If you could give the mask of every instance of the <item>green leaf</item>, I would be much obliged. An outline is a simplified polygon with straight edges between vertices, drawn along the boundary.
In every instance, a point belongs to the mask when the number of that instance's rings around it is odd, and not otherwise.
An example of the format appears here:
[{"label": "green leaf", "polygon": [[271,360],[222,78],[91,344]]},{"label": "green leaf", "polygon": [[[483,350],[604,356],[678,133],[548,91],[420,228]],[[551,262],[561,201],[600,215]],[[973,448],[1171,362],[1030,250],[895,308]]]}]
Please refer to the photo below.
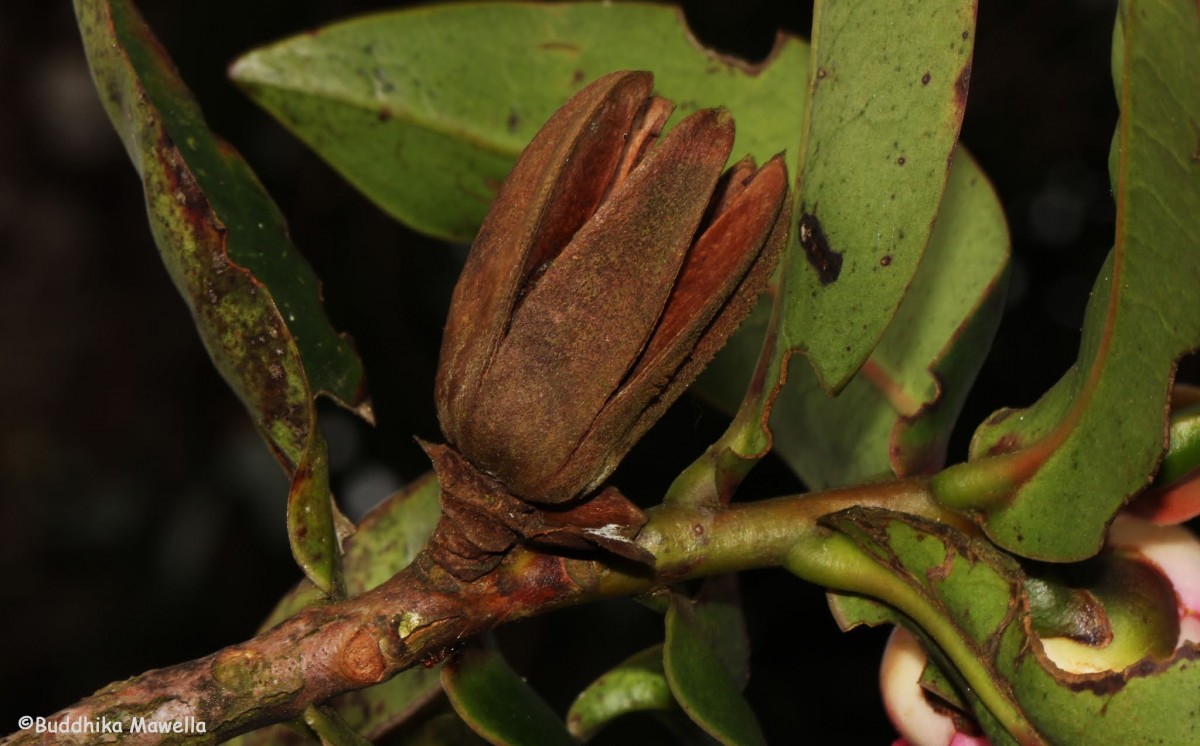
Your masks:
[{"label": "green leaf", "polygon": [[[1024,590],[1029,602],[1031,629],[1041,637],[1060,637],[1099,644],[1111,634],[1111,627],[1102,605],[1091,593],[1083,592],[1053,578],[1043,578],[1034,573],[1025,583]],[[1048,570],[1052,573],[1055,566],[1049,566]]]},{"label": "green leaf", "polygon": [[[695,724],[684,718],[672,692],[664,669],[662,644],[636,654],[601,676],[579,695],[568,714],[568,728],[578,738],[587,740],[613,719],[627,713],[648,710],[658,713],[662,721],[682,739],[689,739],[700,733]],[[736,575],[719,575],[707,578],[696,601],[673,596],[671,604],[687,605],[688,615],[710,651],[738,691],[744,688],[749,678],[749,640],[741,608]]]},{"label": "green leaf", "polygon": [[922,689],[932,694],[946,704],[965,714],[970,712],[970,706],[963,698],[958,687],[953,680],[936,661],[928,660],[918,682]]},{"label": "green leaf", "polygon": [[970,538],[955,529],[919,518],[876,508],[852,508],[821,519],[838,533],[801,540],[789,554],[785,565],[795,574],[834,590],[867,596],[885,603],[886,607],[852,597],[840,598],[832,608],[843,629],[858,623],[898,622],[915,632],[945,672],[959,679],[985,729],[992,718],[1022,743],[1041,743],[1036,733],[995,670],[990,651],[994,637],[1019,619],[1022,573],[1014,561],[984,541]]},{"label": "green leaf", "polygon": [[349,726],[364,737],[372,740],[383,736],[410,719],[441,694],[440,667],[427,668],[423,665],[404,671],[385,682],[368,688],[342,695],[333,700],[331,704]]},{"label": "green leaf", "polygon": [[948,440],[962,406],[989,349],[1002,312],[1009,245],[1004,218],[996,196],[972,159],[960,150],[926,253],[893,322],[862,369],[836,398],[825,395],[812,371],[794,368],[772,411],[771,425],[778,452],[813,490],[854,483],[885,474],[900,476],[934,472],[944,465]]},{"label": "green leaf", "polygon": [[1181,715],[1192,711],[1200,685],[1194,663],[1200,656],[1200,649],[1190,643],[1166,660],[1153,657],[1171,653],[1170,628],[1177,612],[1171,594],[1149,589],[1145,569],[1117,553],[1103,558],[1101,565],[1079,569],[1081,586],[1102,599],[1115,637],[1114,655],[1124,660],[1139,659],[1123,670],[1094,674],[1070,674],[1057,669],[1045,656],[1040,638],[1032,635],[1026,577],[1018,564],[987,542],[927,520],[875,508],[853,508],[822,519],[841,535],[812,539],[789,554],[788,567],[805,578],[817,579],[840,591],[866,595],[885,602],[886,608],[854,597],[842,597],[834,608],[841,623],[899,621],[923,634],[923,644],[952,680],[958,680],[993,742],[1007,735],[1023,743],[1190,743],[1200,732],[1200,719]]},{"label": "green leaf", "polygon": [[380,585],[408,566],[424,547],[440,516],[440,487],[434,472],[429,472],[410,483],[373,509],[361,520],[354,535],[346,540],[345,562],[347,591],[351,595],[359,595]]},{"label": "green leaf", "polygon": [[840,630],[844,632],[848,632],[860,626],[874,627],[885,624],[901,625],[906,618],[902,614],[876,599],[864,596],[830,591],[827,595],[831,613]]},{"label": "green leaf", "polygon": [[[440,516],[439,484],[432,472],[402,488],[362,518],[355,533],[346,539],[343,558],[345,587],[349,596],[356,596],[381,584],[408,566],[422,548]],[[331,704],[347,725],[366,738],[378,738],[405,721],[441,693],[440,669],[418,666],[402,672],[384,683],[338,696]],[[281,600],[260,629],[269,629],[320,599],[323,595],[309,581],[303,581]],[[273,726],[242,736],[233,742],[241,746],[253,746],[309,742],[304,735],[285,726]],[[421,620],[403,614],[397,622],[401,632],[415,628]]]},{"label": "green leaf", "polygon": [[687,717],[672,693],[663,668],[663,645],[659,644],[634,655],[599,677],[577,697],[568,714],[568,728],[571,734],[582,741],[588,741],[612,721],[624,715],[639,712],[652,714],[674,737],[677,743],[704,745],[711,744],[712,740],[700,727]]},{"label": "green leaf", "polygon": [[[861,371],[836,398],[826,395],[808,366],[793,366],[771,412],[773,448],[810,487],[818,489],[859,482],[886,474],[904,476],[935,471],[944,464],[948,439],[997,327],[1004,295],[1009,243],[1002,210],[987,180],[964,148],[958,151],[933,234],[912,284],[891,325]],[[767,309],[761,305],[728,347],[720,353],[698,382],[699,391],[722,409],[733,412],[742,398],[767,322]]]},{"label": "green leaf", "polygon": [[293,553],[308,577],[325,593],[339,598],[345,594],[332,498],[329,482],[327,448],[323,435],[315,425],[314,411],[314,426],[310,438],[310,442],[292,476],[287,505],[287,524],[289,538]]},{"label": "green leaf", "polygon": [[[429,472],[390,496],[369,512],[360,522],[355,532],[345,540],[343,558],[345,588],[349,597],[357,596],[381,584],[406,567],[423,547],[440,516],[439,485],[435,475]],[[264,623],[262,629],[267,629],[290,617],[319,598],[319,594],[310,583],[301,582],[295,589],[283,597]]]},{"label": "green leaf", "polygon": [[737,574],[725,574],[707,577],[692,606],[696,621],[716,656],[740,690],[745,688],[749,680],[750,642],[742,607]]},{"label": "green leaf", "polygon": [[[1056,618],[1035,607],[1032,582],[1025,584],[1030,600],[1032,629],[1045,643],[1056,647],[1056,653],[1095,669],[1122,670],[1146,657],[1161,660],[1171,657],[1179,637],[1180,625],[1175,589],[1161,571],[1147,563],[1141,555],[1117,551],[1107,551],[1080,564],[1050,566],[1039,580],[1044,583],[1057,584],[1061,590],[1074,590],[1089,603],[1081,610],[1076,598],[1055,605]],[[1045,629],[1049,620],[1064,628],[1061,632]]]},{"label": "green leaf", "polygon": [[[347,539],[344,560],[346,589],[349,595],[355,596],[377,587],[408,566],[422,549],[440,517],[440,490],[438,482],[432,472],[406,486],[365,516],[354,535]],[[345,721],[365,737],[378,738],[406,721],[441,692],[440,667],[428,668],[422,665],[404,671],[382,684],[342,695],[332,702]],[[412,614],[402,614],[397,622],[400,633],[405,635],[422,622]]]},{"label": "green leaf", "polygon": [[499,653],[492,649],[471,648],[449,660],[442,670],[442,684],[455,710],[474,731],[490,743],[500,746],[569,746],[577,743],[569,734],[563,723],[550,708],[507,663]]},{"label": "green leaf", "polygon": [[1173,658],[1162,663],[1135,666],[1125,672],[1082,676],[1066,684],[1059,682],[1037,656],[1027,655],[1029,639],[1013,624],[999,641],[998,672],[1011,682],[1021,705],[1049,743],[1081,743],[1118,746],[1131,743],[1185,744],[1200,741],[1200,717],[1196,717],[1195,704],[1200,695],[1200,647],[1189,643]]},{"label": "green leaf", "polygon": [[471,241],[497,189],[522,149],[550,115],[575,92],[604,73],[622,69],[644,69],[655,73],[656,92],[679,104],[672,121],[698,108],[722,105],[730,109],[739,123],[733,159],[749,151],[761,162],[786,148],[791,173],[796,173],[796,138],[802,115],[803,97],[779,93],[798,89],[806,77],[808,49],[802,41],[782,36],[768,61],[754,67],[699,47],[677,11],[666,6],[598,3],[499,3],[442,5],[372,15],[322,28],[248,53],[232,65],[231,76],[259,104],[275,116],[381,208],[412,227],[435,236],[461,241]]},{"label": "green leaf", "polygon": [[330,711],[315,705],[310,705],[305,711],[303,717],[304,722],[318,737],[322,746],[370,746],[370,742],[356,732],[334,711]]},{"label": "green leaf", "polygon": [[[915,3],[900,10],[861,3],[820,6],[816,15],[802,164],[795,197],[799,228],[792,233],[769,321],[761,306],[698,385],[720,401],[741,403],[726,434],[677,480],[666,500],[696,505],[724,503],[749,468],[773,446],[814,489],[881,476],[934,471],[943,464],[948,437],[995,330],[1002,301],[1008,239],[995,196],[968,156],[954,159],[959,177],[947,179],[962,114],[972,46],[974,2],[921,4],[921,14],[933,13],[933,26],[914,18]],[[927,35],[953,36],[955,41],[928,57]],[[796,351],[807,352],[812,366],[788,365]],[[852,377],[880,342],[886,343],[858,378]],[[823,392],[842,390],[850,381],[852,390],[833,402]],[[896,35],[913,41],[896,52],[891,45]],[[751,341],[757,328],[766,329],[761,348]],[[933,228],[940,209],[945,211],[940,231]]]},{"label": "green leaf", "polygon": [[910,631],[919,642],[927,657],[926,666],[919,680],[920,686],[963,714],[974,717],[988,736],[990,746],[1006,746],[1017,743],[981,702],[977,693],[955,669],[953,663],[932,638],[912,619],[893,607],[868,597],[831,591],[828,596],[831,611],[843,633],[861,625],[874,626],[885,624],[900,626]]},{"label": "green leaf", "polygon": [[728,745],[765,744],[765,737],[751,709],[741,694],[741,687],[714,649],[714,639],[710,638],[692,603],[675,595],[666,615],[666,640],[664,650],[664,670],[675,697],[691,719],[720,743]]},{"label": "green leaf", "polygon": [[679,710],[663,670],[663,646],[659,644],[635,654],[601,676],[580,693],[568,711],[567,724],[571,735],[586,742],[608,723],[620,716],[634,712],[670,712]]},{"label": "green leaf", "polygon": [[822,388],[839,391],[861,366],[891,322],[919,264],[934,224],[961,125],[973,50],[976,7],[974,0],[874,0],[866,2],[817,2],[814,12],[808,107],[802,132],[801,161],[794,214],[799,226],[791,235],[783,286],[782,350],[799,349],[806,353]]},{"label": "green leaf", "polygon": [[971,447],[971,462],[945,471],[932,486],[946,505],[978,514],[990,538],[1021,556],[1065,562],[1089,557],[1099,550],[1108,522],[1129,496],[1149,483],[1166,444],[1167,399],[1177,358],[1200,343],[1200,212],[1200,55],[1200,14],[1191,0],[1149,0],[1136,4],[1122,3],[1114,44],[1114,72],[1121,114],[1109,164],[1117,203],[1116,244],[1097,279],[1086,314],[1078,363],[1048,392],[1028,410],[1000,410],[978,429]]},{"label": "green leaf", "polygon": [[292,522],[293,552],[308,576],[327,593],[337,586],[337,540],[333,528],[332,502],[324,476],[325,445],[316,422],[314,395],[324,394],[370,418],[361,363],[351,343],[334,331],[321,306],[318,282],[311,268],[290,244],[282,216],[242,157],[207,128],[199,108],[163,50],[128,0],[76,0],[75,7],[93,77],[107,111],[143,183],[150,225],[166,267],[192,313],[204,343],[217,368],[248,409],[280,463],[293,480]]}]

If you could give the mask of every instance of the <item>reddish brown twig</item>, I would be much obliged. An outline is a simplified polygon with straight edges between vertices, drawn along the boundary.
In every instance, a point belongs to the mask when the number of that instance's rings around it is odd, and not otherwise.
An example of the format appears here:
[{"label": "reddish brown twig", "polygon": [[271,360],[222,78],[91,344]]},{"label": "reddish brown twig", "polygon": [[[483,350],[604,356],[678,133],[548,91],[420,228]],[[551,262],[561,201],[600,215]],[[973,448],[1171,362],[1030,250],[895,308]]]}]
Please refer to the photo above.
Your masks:
[{"label": "reddish brown twig", "polygon": [[[25,730],[0,741],[5,744],[122,742],[130,744],[213,743],[268,724],[298,717],[307,706],[384,680],[413,665],[440,659],[464,639],[511,620],[595,599],[655,590],[687,578],[781,564],[789,548],[802,536],[828,532],[816,524],[821,516],[854,505],[876,505],[960,525],[963,520],[938,507],[928,498],[923,480],[909,480],[810,495],[774,499],[725,509],[660,509],[654,512],[637,543],[657,558],[655,570],[554,555],[522,547],[512,551],[496,569],[468,583],[455,579],[423,555],[380,587],[341,603],[311,607],[253,638],[205,657],[115,683],[46,719],[50,722],[122,723],[124,734],[110,737],[98,732],[51,734]],[[138,717],[194,726],[182,734],[130,733],[129,723]]]}]

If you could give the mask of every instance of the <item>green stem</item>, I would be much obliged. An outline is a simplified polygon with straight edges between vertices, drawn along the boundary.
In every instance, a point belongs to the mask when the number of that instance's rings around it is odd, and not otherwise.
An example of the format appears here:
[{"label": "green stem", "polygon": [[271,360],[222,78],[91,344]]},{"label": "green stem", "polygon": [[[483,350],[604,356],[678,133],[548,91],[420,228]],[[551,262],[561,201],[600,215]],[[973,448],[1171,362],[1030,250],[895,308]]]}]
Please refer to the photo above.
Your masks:
[{"label": "green stem", "polygon": [[769,291],[773,299],[770,319],[760,352],[745,395],[738,410],[723,435],[692,464],[679,475],[668,490],[664,500],[665,505],[677,507],[712,507],[729,505],[733,494],[749,472],[772,449],[771,435],[766,425],[776,397],[786,379],[785,373],[792,351],[777,344],[782,304],[778,286],[781,271],[777,270]]},{"label": "green stem", "polygon": [[993,675],[955,625],[914,588],[880,564],[845,535],[831,531],[816,531],[802,538],[794,544],[783,565],[802,579],[834,590],[862,594],[882,601],[898,609],[914,621],[942,648],[982,703],[1015,739],[1021,744],[1044,744],[1045,740],[1028,721],[1010,695],[998,687]]},{"label": "green stem", "polygon": [[797,542],[824,531],[816,522],[823,516],[855,506],[879,507],[920,516],[975,534],[974,525],[939,505],[929,496],[927,478],[915,478],[732,505],[727,508],[662,506],[651,511],[649,521],[638,537],[638,543],[656,556],[655,575],[651,578],[608,570],[598,581],[596,590],[603,595],[622,595],[650,590],[652,586],[675,583],[681,580],[757,568],[783,566],[791,549]]}]

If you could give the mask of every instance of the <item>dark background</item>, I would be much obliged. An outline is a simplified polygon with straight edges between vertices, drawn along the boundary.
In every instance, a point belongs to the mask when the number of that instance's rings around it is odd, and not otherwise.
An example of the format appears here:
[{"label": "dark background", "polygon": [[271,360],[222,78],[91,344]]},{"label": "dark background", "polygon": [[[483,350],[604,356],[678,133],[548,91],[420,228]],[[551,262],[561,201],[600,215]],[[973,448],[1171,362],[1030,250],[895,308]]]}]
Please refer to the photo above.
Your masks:
[{"label": "dark background", "polygon": [[[0,573],[0,734],[14,730],[18,715],[47,715],[110,681],[201,655],[247,637],[296,577],[284,534],[284,479],[208,361],[150,240],[139,183],[91,88],[70,5],[61,1],[0,5],[0,372]],[[441,324],[461,253],[416,237],[373,208],[228,83],[223,72],[232,58],[256,45],[354,13],[395,4],[306,0],[146,2],[142,8],[204,107],[211,126],[241,149],[289,218],[294,239],[325,281],[325,297],[336,327],[354,334],[367,366],[379,425],[372,431],[330,407],[327,420],[338,494],[354,515],[428,467],[411,436],[438,437],[430,394]],[[1087,291],[1111,243],[1113,211],[1105,164],[1116,117],[1108,59],[1115,1],[1033,2],[983,0],[963,138],[993,180],[1008,214],[1015,250],[1010,301],[994,349],[966,408],[951,458],[962,459],[971,428],[998,406],[1029,404],[1073,363]],[[755,652],[749,695],[773,743],[804,734],[847,743],[888,743],[892,736],[876,694],[875,673],[885,631],[837,632],[819,592],[779,572],[748,573],[742,582]],[[589,679],[661,635],[658,618],[629,601],[560,613],[501,633],[517,665],[560,711]],[[777,27],[807,36],[811,9],[777,10],[781,2],[688,2],[688,18],[703,41],[754,60],[766,55]],[[722,418],[685,399],[631,456],[621,475],[653,494],[721,432]],[[800,490],[780,465],[768,462],[752,478],[746,498]],[[549,630],[573,644],[568,653],[538,651],[537,640]]]}]

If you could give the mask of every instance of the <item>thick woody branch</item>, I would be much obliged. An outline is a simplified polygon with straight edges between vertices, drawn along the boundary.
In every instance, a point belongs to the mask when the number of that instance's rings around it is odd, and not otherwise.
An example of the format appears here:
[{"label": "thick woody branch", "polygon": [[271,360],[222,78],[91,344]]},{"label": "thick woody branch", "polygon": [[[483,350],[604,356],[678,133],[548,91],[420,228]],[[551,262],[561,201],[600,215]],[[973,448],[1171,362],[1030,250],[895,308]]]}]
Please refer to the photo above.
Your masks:
[{"label": "thick woody branch", "polygon": [[[309,706],[342,693],[377,684],[418,663],[440,659],[460,641],[505,622],[596,599],[654,591],[688,578],[781,564],[796,541],[826,531],[816,524],[821,516],[854,505],[876,505],[959,525],[963,521],[930,501],[923,482],[909,480],[803,496],[786,497],[722,509],[659,508],[638,537],[638,544],[656,556],[655,569],[559,556],[521,547],[511,552],[496,569],[469,583],[456,580],[422,554],[412,565],[373,590],[338,604],[310,607],[252,639],[197,660],[149,672],[109,686],[48,718],[50,722],[77,719],[129,722],[134,718],[206,723],[204,734],[122,734],[122,744],[213,743],[271,723],[296,718]],[[97,734],[38,734],[27,730],[2,741],[9,744],[101,742]]]}]

